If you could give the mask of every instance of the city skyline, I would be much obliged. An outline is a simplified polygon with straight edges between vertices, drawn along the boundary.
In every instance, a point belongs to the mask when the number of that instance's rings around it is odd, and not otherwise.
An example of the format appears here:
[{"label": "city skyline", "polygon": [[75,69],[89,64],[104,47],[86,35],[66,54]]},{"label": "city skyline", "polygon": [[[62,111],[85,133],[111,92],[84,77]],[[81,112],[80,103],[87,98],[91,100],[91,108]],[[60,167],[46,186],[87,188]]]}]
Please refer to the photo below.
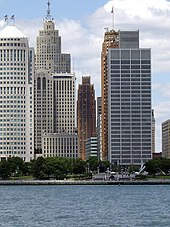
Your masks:
[{"label": "city skyline", "polygon": [[[170,94],[169,89],[170,85],[168,75],[170,71],[170,67],[168,63],[170,52],[170,45],[168,41],[169,33],[169,20],[168,16],[170,12],[170,2],[166,0],[158,0],[160,1],[148,0],[143,1],[137,0],[128,0],[100,1],[100,4],[96,1],[92,4],[89,0],[84,3],[80,4],[81,1],[72,1],[68,0],[61,3],[58,1],[51,1],[51,14],[55,21],[56,27],[60,32],[64,43],[63,52],[67,52],[71,54],[72,58],[72,67],[76,74],[77,84],[81,81],[81,75],[90,75],[96,91],[96,97],[101,95],[100,82],[100,62],[101,46],[104,34],[104,28],[107,27],[112,28],[112,20],[111,9],[114,4],[115,23],[115,29],[126,30],[140,30],[140,45],[142,48],[151,47],[152,55],[152,101],[155,112],[156,124],[156,152],[161,151],[161,122],[170,118],[170,100],[169,102]],[[18,0],[16,6],[7,1],[0,1],[1,9],[0,31],[4,26],[4,17],[7,13],[10,16],[14,14],[15,16],[15,24],[23,33],[29,37],[30,46],[35,46],[36,37],[38,33],[38,30],[42,28],[42,20],[46,14],[46,0],[33,2],[34,1],[24,2]],[[77,9],[74,9],[76,4],[78,4]],[[33,5],[35,10],[31,10]],[[74,41],[75,45],[70,45]]]}]

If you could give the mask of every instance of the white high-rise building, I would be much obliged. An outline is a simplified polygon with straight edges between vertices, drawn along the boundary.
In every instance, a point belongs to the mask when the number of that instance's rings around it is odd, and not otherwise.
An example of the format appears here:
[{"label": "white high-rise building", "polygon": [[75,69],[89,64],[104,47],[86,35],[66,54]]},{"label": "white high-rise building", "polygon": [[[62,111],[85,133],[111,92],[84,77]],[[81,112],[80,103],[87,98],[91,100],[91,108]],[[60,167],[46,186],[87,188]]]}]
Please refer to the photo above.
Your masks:
[{"label": "white high-rise building", "polygon": [[29,47],[28,38],[13,25],[7,25],[0,33],[0,158],[6,158],[14,156],[20,156],[24,161],[29,161],[34,158],[34,119],[33,96],[33,83],[32,85],[34,74],[34,49]]},{"label": "white high-rise building", "polygon": [[139,31],[119,31],[119,48],[110,48],[108,52],[108,133],[109,155],[109,161],[110,161],[119,165],[141,165],[152,158],[152,119],[151,96],[151,53],[150,49],[139,48]]}]

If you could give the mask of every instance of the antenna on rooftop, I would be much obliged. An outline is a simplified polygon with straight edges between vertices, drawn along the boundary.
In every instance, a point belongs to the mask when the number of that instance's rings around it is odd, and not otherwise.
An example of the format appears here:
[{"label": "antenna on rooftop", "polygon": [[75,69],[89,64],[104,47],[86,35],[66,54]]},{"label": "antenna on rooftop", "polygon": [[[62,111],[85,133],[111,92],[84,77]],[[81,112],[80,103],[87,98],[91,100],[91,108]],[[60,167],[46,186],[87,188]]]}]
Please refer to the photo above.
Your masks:
[{"label": "antenna on rooftop", "polygon": [[47,5],[47,13],[46,18],[47,20],[51,20],[51,16],[50,5],[51,4],[49,0],[48,0]]},{"label": "antenna on rooftop", "polygon": [[112,5],[111,15],[112,13],[112,28],[114,31],[114,7]]}]

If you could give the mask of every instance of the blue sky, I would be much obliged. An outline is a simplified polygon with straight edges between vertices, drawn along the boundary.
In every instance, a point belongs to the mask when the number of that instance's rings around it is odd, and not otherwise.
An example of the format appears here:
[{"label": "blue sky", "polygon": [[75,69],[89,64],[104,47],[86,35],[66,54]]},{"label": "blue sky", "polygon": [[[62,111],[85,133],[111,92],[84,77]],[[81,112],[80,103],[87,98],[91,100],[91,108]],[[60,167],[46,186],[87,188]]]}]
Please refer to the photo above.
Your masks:
[{"label": "blue sky", "polygon": [[[92,14],[97,8],[103,6],[106,2],[107,4],[107,0],[51,0],[52,10],[51,9],[53,16],[57,19],[67,18],[70,19],[80,19],[84,17],[89,14]],[[1,17],[2,17],[7,14],[11,15],[15,14],[16,18],[20,18],[29,19],[33,18],[42,17],[44,14],[46,10],[46,6],[47,0],[14,0],[16,1],[8,0],[0,0],[1,8]]]},{"label": "blue sky", "polygon": [[[152,93],[153,107],[155,111],[156,123],[156,152],[161,151],[161,123],[170,118],[170,43],[169,39],[170,35],[170,2],[167,0],[51,0],[51,14],[54,19],[56,26],[62,38],[62,48],[63,52],[70,53],[72,57],[73,66],[77,79],[77,83],[80,83],[82,75],[91,75],[91,83],[94,83],[96,91],[96,96],[100,96],[100,56],[105,27],[111,28],[112,22],[111,8],[114,4],[115,20],[115,30],[140,30],[140,47],[145,48],[151,48],[152,56]],[[5,26],[3,19],[5,15],[15,15],[15,19],[16,25],[23,33],[29,37],[30,46],[35,46],[38,30],[43,29],[43,18],[45,17],[47,8],[47,0],[0,0],[0,30]]]}]

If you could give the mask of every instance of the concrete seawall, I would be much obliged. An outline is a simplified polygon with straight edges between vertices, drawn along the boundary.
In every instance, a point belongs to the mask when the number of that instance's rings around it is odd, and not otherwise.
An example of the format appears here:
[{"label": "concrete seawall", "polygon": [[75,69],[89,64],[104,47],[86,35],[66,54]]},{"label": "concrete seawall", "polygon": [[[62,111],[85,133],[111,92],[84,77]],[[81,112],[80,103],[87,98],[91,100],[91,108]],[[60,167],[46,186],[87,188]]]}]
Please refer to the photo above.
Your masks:
[{"label": "concrete seawall", "polygon": [[170,180],[166,180],[162,179],[163,180],[145,180],[127,181],[97,181],[77,180],[73,181],[67,180],[5,180],[1,180],[0,182],[0,186],[3,185],[159,185],[161,184],[166,185],[170,185]]}]

